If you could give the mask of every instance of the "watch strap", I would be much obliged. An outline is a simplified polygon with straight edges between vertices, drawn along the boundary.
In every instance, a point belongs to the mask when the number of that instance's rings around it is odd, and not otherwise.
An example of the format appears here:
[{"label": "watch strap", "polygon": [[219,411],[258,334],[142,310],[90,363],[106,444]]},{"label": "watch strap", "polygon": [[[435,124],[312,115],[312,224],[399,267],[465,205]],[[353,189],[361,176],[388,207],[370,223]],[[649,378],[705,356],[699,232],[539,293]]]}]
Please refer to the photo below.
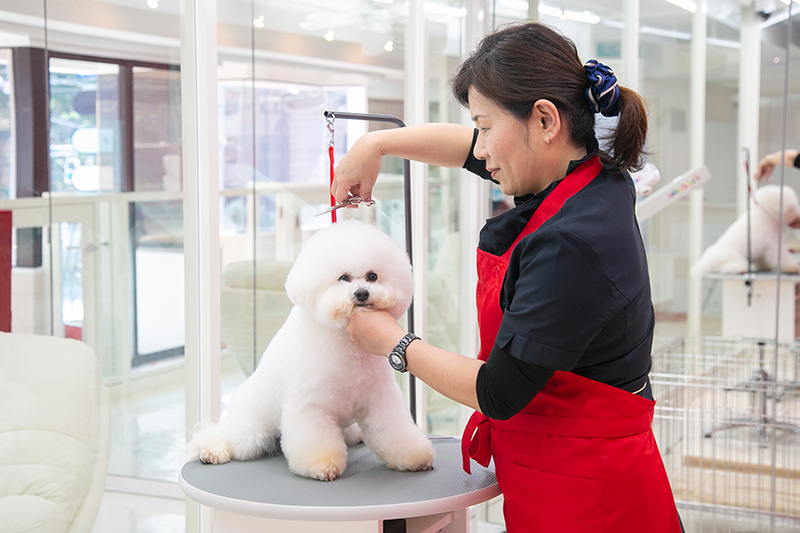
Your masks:
[{"label": "watch strap", "polygon": [[421,338],[413,333],[407,333],[390,352],[388,357],[390,365],[396,370],[400,372],[407,372],[406,367],[407,363],[406,356],[406,350],[410,343]]}]

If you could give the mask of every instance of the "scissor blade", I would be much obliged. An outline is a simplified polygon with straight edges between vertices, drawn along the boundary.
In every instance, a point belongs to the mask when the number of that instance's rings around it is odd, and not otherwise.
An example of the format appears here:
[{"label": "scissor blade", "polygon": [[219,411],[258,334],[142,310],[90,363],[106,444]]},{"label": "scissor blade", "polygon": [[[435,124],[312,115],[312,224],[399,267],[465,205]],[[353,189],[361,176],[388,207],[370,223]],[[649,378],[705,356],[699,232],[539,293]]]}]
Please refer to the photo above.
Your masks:
[{"label": "scissor blade", "polygon": [[319,216],[325,214],[330,213],[344,206],[341,206],[343,205],[338,204],[334,206],[332,206],[316,214],[315,216]]}]

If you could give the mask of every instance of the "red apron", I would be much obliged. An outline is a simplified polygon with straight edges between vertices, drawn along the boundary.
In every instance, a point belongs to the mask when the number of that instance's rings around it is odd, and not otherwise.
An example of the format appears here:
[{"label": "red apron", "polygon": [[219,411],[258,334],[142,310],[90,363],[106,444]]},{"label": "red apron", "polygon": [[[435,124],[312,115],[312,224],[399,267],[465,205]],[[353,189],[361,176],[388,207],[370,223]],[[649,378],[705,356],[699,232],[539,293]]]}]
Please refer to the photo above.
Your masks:
[{"label": "red apron", "polygon": [[[617,388],[568,372],[556,371],[546,385],[520,413],[505,421],[492,420],[475,411],[468,423],[462,441],[465,471],[470,472],[470,457],[486,467],[494,456],[497,479],[504,496],[504,512],[507,531],[511,533],[528,532],[591,533],[607,532],[622,533],[647,531],[651,533],[673,533],[681,530],[672,492],[651,428],[655,402]],[[500,257],[478,250],[478,276],[477,301],[481,343],[479,358],[485,361],[489,356],[502,320],[499,297],[512,249],[523,237],[533,232],[558,211],[568,199],[592,181],[603,168],[596,155],[571,172],[547,197],[507,252]]]}]

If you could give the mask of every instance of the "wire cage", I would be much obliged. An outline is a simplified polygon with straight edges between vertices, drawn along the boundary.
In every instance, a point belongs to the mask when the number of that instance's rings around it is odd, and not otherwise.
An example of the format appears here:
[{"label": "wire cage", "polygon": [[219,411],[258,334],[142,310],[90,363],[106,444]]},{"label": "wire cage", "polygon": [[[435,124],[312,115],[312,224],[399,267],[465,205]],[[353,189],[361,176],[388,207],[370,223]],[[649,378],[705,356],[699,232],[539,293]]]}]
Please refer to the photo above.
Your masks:
[{"label": "wire cage", "polygon": [[798,342],[778,344],[768,339],[711,337],[704,336],[696,338],[675,337],[655,345],[653,352],[653,367],[650,375],[656,404],[653,428],[687,531],[800,531],[800,346]]}]

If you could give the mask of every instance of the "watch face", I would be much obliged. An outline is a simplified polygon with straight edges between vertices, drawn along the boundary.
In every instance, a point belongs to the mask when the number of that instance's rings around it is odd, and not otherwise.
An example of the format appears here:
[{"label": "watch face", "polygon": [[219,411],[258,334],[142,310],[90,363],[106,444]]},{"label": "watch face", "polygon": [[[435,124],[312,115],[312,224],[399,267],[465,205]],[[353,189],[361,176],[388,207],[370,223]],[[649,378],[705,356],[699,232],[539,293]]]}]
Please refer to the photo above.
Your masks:
[{"label": "watch face", "polygon": [[392,367],[397,370],[402,370],[404,367],[404,362],[401,356],[395,353],[389,353],[389,362]]}]

